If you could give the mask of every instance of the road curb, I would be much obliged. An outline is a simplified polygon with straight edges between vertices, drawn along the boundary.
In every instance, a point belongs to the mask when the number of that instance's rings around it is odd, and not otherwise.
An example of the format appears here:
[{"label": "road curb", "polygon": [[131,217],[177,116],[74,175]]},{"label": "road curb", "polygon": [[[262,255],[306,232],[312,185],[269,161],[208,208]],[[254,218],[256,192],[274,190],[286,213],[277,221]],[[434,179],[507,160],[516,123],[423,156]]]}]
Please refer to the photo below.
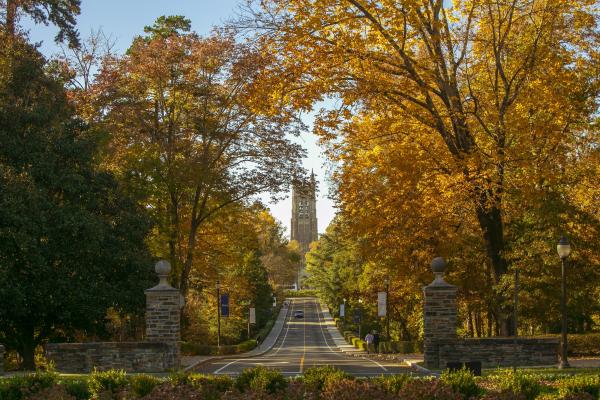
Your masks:
[{"label": "road curb", "polygon": [[268,337],[273,333],[277,326],[280,321],[283,321],[279,325],[277,333],[275,339],[271,345],[257,353],[251,353],[260,347],[260,345],[255,349],[249,352],[243,353],[236,355],[216,356],[204,359],[191,364],[183,369],[183,371],[188,372],[206,363],[219,360],[238,359],[244,359],[263,355],[274,347],[282,331],[289,312],[290,306],[281,309],[278,316],[276,321],[271,330],[263,342],[266,342]]},{"label": "road curb", "polygon": [[432,371],[423,367],[416,362],[417,361],[404,360],[404,362],[417,372],[427,375],[432,376],[439,378],[440,374]]},{"label": "road curb", "polygon": [[[323,304],[320,300],[316,300],[322,312],[324,321],[331,322],[331,329],[327,328],[328,331],[336,347],[345,355],[352,357],[357,357],[366,358],[362,356],[368,354],[363,350],[359,349],[347,343],[343,336],[341,334],[337,326],[333,323],[333,319],[329,311],[329,308]],[[345,350],[338,342],[344,343],[344,346],[350,346]]]},{"label": "road curb", "polygon": [[[401,361],[408,365],[412,369],[419,373],[436,377],[440,377],[440,374],[427,369],[418,364],[417,361],[413,361],[405,359],[401,359]],[[348,356],[360,358],[365,359],[370,359],[369,355],[363,350],[357,349],[353,347],[354,350],[346,351],[336,343],[336,347],[343,353]],[[329,319],[333,321],[328,308],[319,301],[319,306],[323,312],[325,317],[325,309],[329,315]],[[335,330],[343,342],[347,343],[337,328],[334,323],[332,330]],[[333,340],[333,334],[332,337]]]}]

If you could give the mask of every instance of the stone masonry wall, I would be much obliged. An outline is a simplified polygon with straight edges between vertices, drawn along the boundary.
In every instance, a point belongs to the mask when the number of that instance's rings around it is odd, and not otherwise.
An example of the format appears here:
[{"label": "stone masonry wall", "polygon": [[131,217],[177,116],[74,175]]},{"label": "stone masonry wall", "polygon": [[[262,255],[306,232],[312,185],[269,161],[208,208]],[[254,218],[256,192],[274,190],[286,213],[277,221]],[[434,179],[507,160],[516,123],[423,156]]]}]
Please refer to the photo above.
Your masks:
[{"label": "stone masonry wall", "polygon": [[171,288],[167,289],[158,288],[146,289],[146,340],[152,342],[176,342],[180,341],[180,294],[179,290]]},{"label": "stone masonry wall", "polygon": [[456,339],[456,327],[457,321],[456,308],[456,296],[457,288],[442,281],[432,283],[432,284],[424,288],[424,359],[426,368],[438,368],[438,343],[441,341],[451,341]]},{"label": "stone masonry wall", "polygon": [[3,375],[4,371],[4,356],[5,350],[3,345],[0,345],[0,375]]},{"label": "stone masonry wall", "polygon": [[170,369],[178,368],[179,350],[177,344],[145,342],[104,342],[100,343],[69,343],[47,344],[45,350],[47,358],[53,361],[58,371],[69,373],[89,373],[95,368],[99,370],[122,369],[128,372],[164,372]]},{"label": "stone masonry wall", "polygon": [[461,339],[445,342],[438,342],[438,356],[439,368],[445,368],[448,362],[459,362],[482,361],[482,368],[509,367],[515,364],[519,366],[553,365],[558,363],[558,352],[559,340],[554,338],[543,339],[539,338],[517,338],[516,345],[513,338],[480,338],[476,339]]}]

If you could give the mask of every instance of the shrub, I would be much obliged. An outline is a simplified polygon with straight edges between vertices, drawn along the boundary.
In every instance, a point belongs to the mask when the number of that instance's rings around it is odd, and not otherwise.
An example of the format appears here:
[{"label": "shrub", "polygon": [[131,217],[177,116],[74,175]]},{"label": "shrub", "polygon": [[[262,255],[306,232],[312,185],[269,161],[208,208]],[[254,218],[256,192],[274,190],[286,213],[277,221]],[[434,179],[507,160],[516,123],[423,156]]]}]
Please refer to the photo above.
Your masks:
[{"label": "shrub", "polygon": [[214,354],[223,355],[232,355],[237,353],[238,349],[237,345],[223,345],[219,347],[215,346],[214,349]]},{"label": "shrub", "polygon": [[[213,346],[204,344],[186,342],[182,342],[181,349],[182,354],[189,355],[231,355],[249,351],[256,347],[258,343],[256,339],[250,339],[236,345]],[[268,324],[260,331],[266,336],[272,327],[273,324]],[[267,331],[263,332],[264,328]]]},{"label": "shrub", "polygon": [[249,351],[255,348],[258,344],[256,340],[255,339],[251,339],[243,342],[237,345],[237,349],[239,353]]},{"label": "shrub", "polygon": [[466,398],[477,397],[481,392],[475,381],[473,374],[465,368],[455,371],[445,370],[440,377],[441,381],[451,386],[454,392],[462,394]]},{"label": "shrub", "polygon": [[15,376],[8,378],[0,378],[0,399],[5,400],[20,400],[22,397],[22,391],[21,393],[22,384],[21,377]]},{"label": "shrub", "polygon": [[86,380],[74,379],[69,379],[67,380],[61,381],[61,384],[65,389],[68,394],[78,400],[86,400],[92,396],[88,387],[88,383]]},{"label": "shrub", "polygon": [[318,293],[316,290],[304,289],[300,290],[284,290],[283,295],[285,297],[317,297]]},{"label": "shrub", "polygon": [[68,393],[65,387],[61,385],[53,385],[53,386],[43,389],[31,395],[27,395],[24,399],[29,400],[76,400],[76,398]]},{"label": "shrub", "polygon": [[515,372],[511,370],[508,370],[496,376],[497,383],[501,391],[509,391],[517,395],[522,395],[525,400],[534,400],[541,390],[541,387],[534,376],[523,373],[519,371]]},{"label": "shrub", "polygon": [[341,379],[339,380],[333,380],[327,383],[324,387],[320,397],[324,400],[391,400],[395,398],[395,396],[388,392],[384,391],[381,387],[372,384],[368,381],[345,379]]},{"label": "shrub", "polygon": [[[521,394],[516,394],[511,391],[505,390],[506,391],[487,393],[479,399],[484,400],[523,400],[526,398]],[[552,400],[549,398],[545,400]]]},{"label": "shrub", "polygon": [[364,342],[364,341],[357,337],[353,337],[352,340],[352,344],[353,346],[358,348],[361,349]]},{"label": "shrub", "polygon": [[19,376],[13,376],[8,378],[0,379],[0,399],[5,400],[19,400],[50,388],[56,384],[58,376],[56,373],[52,372],[34,372],[36,373]]},{"label": "shrub", "polygon": [[189,372],[182,371],[178,370],[180,371],[175,371],[170,373],[168,376],[167,381],[171,386],[186,385],[191,385],[193,379],[192,374],[188,373]]},{"label": "shrub", "polygon": [[588,393],[573,393],[575,394],[570,394],[565,396],[562,400],[596,400],[597,398]]},{"label": "shrub", "polygon": [[251,389],[255,391],[266,392],[271,394],[285,389],[287,385],[287,381],[280,372],[260,366],[252,369],[246,369],[239,375],[235,381],[234,386],[241,392]]},{"label": "shrub", "polygon": [[384,390],[389,393],[393,394],[397,394],[404,386],[408,382],[412,379],[409,375],[403,374],[399,374],[397,375],[388,375],[379,377],[374,379],[374,383],[380,386]]},{"label": "shrub", "polygon": [[343,332],[343,334],[344,338],[348,341],[351,337],[355,336],[355,333],[352,331],[347,330]]},{"label": "shrub", "polygon": [[392,353],[392,351],[391,342],[381,342],[379,345],[379,352],[382,353],[386,354],[388,353]]},{"label": "shrub", "polygon": [[174,386],[169,382],[166,382],[154,388],[150,394],[147,395],[142,399],[147,400],[179,400],[198,399],[202,399],[198,393],[196,389],[191,386],[183,384]]},{"label": "shrub", "polygon": [[575,376],[568,377],[560,380],[557,383],[559,394],[564,397],[568,395],[583,393],[587,393],[596,398],[598,398],[600,394],[600,375],[598,376],[575,375]]},{"label": "shrub", "polygon": [[461,400],[462,396],[458,393],[455,393],[452,389],[452,387],[439,380],[423,379],[412,379],[402,386],[398,393],[397,398],[401,400]]},{"label": "shrub", "polygon": [[392,341],[391,343],[392,351],[396,353],[405,354],[409,354],[413,353],[422,352],[422,342],[414,341]]},{"label": "shrub", "polygon": [[216,400],[221,398],[222,394],[231,388],[233,384],[233,380],[228,376],[220,376],[212,375],[210,376],[198,374],[188,375],[188,382],[199,391],[202,399],[207,400]]},{"label": "shrub", "polygon": [[585,334],[576,334],[568,335],[568,349],[569,355],[580,356],[600,356],[600,333],[589,333]]},{"label": "shrub", "polygon": [[345,379],[350,379],[350,376],[341,370],[331,366],[323,366],[319,367],[312,367],[305,370],[302,378],[307,391],[314,392],[318,392],[322,390],[324,386],[331,382],[337,381]]},{"label": "shrub", "polygon": [[152,392],[153,389],[161,383],[160,379],[153,376],[144,374],[141,374],[130,377],[130,385],[133,392],[137,397],[142,397],[147,395]]},{"label": "shrub", "polygon": [[99,371],[95,370],[90,374],[89,381],[89,388],[93,398],[97,398],[103,396],[109,396],[109,398],[114,398],[118,393],[126,388],[128,383],[128,378],[124,370],[115,370]]}]

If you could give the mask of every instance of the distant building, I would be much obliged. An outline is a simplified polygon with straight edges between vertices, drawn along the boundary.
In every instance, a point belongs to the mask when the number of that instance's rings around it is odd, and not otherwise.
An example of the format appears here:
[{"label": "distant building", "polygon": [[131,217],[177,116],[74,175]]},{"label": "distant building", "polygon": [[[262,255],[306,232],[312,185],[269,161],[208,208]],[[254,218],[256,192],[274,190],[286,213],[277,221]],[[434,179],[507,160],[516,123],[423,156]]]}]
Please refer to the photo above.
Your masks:
[{"label": "distant building", "polygon": [[295,240],[300,244],[300,248],[303,255],[309,251],[309,247],[311,242],[318,240],[318,233],[316,209],[316,185],[314,173],[311,173],[310,181],[305,185],[295,185],[292,190],[292,207],[291,230],[291,240]]},{"label": "distant building", "polygon": [[296,240],[299,244],[302,257],[302,263],[301,270],[298,274],[298,284],[301,288],[301,280],[304,275],[305,261],[304,256],[309,251],[311,243],[318,240],[318,230],[316,210],[316,183],[314,173],[311,173],[310,181],[302,185],[295,185],[292,190],[292,207],[291,230],[291,240]]}]

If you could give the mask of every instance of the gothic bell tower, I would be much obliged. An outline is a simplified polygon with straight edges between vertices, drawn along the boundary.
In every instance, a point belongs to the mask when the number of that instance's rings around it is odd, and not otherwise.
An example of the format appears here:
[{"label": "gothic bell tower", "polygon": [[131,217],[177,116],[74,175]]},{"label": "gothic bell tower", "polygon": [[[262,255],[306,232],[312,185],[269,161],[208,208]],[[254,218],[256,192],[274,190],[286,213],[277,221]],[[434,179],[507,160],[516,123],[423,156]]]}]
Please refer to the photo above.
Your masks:
[{"label": "gothic bell tower", "polygon": [[318,240],[318,231],[316,209],[316,183],[314,173],[311,172],[311,176],[309,182],[303,185],[295,185],[292,190],[292,207],[291,230],[291,240],[295,240],[300,244],[300,248],[303,258],[305,253],[309,251],[310,243],[314,241]]}]

